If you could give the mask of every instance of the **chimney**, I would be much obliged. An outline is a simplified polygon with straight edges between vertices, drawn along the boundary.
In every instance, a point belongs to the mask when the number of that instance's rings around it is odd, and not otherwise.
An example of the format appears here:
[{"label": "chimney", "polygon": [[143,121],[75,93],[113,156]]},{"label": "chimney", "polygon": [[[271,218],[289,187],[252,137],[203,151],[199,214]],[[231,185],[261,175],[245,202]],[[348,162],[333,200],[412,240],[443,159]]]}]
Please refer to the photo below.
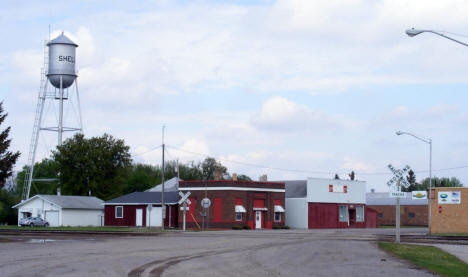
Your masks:
[{"label": "chimney", "polygon": [[233,181],[237,181],[238,180],[238,176],[237,173],[233,173],[232,175],[232,179]]},{"label": "chimney", "polygon": [[267,175],[265,174],[259,177],[259,181],[263,181],[266,182],[267,180]]},{"label": "chimney", "polygon": [[222,180],[222,171],[219,169],[215,169],[213,172],[213,180]]},{"label": "chimney", "polygon": [[60,196],[61,196],[61,188],[57,188],[57,195]]}]

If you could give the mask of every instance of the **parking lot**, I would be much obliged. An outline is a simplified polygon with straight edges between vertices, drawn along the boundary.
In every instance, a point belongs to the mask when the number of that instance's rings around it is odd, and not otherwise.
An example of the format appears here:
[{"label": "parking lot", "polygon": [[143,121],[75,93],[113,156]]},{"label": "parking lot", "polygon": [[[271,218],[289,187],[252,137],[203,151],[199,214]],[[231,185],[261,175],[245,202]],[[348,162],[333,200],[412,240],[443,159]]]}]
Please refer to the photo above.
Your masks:
[{"label": "parking lot", "polygon": [[[142,236],[70,235],[28,235],[4,236],[0,241],[0,271],[3,276],[393,276],[431,276],[433,275],[394,258],[377,248],[376,236],[380,234],[392,234],[392,229],[354,229],[338,230],[273,230],[251,231],[168,232],[150,236]],[[425,233],[420,229],[404,229],[403,233]]]}]

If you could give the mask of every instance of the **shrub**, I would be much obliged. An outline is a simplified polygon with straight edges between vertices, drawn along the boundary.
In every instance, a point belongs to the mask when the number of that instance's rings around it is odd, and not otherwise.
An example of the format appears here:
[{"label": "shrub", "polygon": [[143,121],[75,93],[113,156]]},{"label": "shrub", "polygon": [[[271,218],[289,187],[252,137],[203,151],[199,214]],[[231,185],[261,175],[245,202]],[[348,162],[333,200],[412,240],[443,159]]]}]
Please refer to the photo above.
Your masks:
[{"label": "shrub", "polygon": [[247,225],[243,225],[242,228],[242,229],[249,230],[251,229],[251,227]]},{"label": "shrub", "polygon": [[282,226],[281,229],[290,229],[290,227],[285,225],[286,226]]},{"label": "shrub", "polygon": [[271,228],[276,229],[282,229],[282,227],[280,226],[274,226]]},{"label": "shrub", "polygon": [[242,226],[232,226],[232,229],[235,230],[241,230],[242,228]]}]

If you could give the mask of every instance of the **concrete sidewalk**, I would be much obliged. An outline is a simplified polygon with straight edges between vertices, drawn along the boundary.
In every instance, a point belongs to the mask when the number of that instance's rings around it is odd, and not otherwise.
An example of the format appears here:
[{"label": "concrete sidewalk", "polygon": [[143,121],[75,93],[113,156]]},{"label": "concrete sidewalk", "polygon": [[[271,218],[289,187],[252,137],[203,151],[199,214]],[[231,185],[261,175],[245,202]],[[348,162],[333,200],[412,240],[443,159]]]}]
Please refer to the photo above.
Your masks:
[{"label": "concrete sidewalk", "polygon": [[468,264],[468,245],[462,245],[444,244],[428,244],[434,246],[443,250],[457,257],[461,260]]}]

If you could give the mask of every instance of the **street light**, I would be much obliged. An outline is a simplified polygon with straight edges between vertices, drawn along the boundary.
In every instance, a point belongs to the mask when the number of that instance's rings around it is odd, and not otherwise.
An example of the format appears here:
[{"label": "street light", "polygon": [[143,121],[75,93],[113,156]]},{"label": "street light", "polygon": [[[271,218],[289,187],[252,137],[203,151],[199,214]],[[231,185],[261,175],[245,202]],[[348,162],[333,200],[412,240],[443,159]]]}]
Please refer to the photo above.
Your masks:
[{"label": "street light", "polygon": [[431,232],[432,218],[431,210],[432,202],[431,192],[432,188],[432,139],[425,139],[408,132],[397,131],[395,135],[408,135],[412,136],[417,139],[426,143],[429,144],[429,199],[428,203],[429,207],[429,220],[428,225],[429,229],[429,233]]},{"label": "street light", "polygon": [[464,45],[464,46],[468,46],[468,44],[457,40],[453,38],[447,36],[441,33],[431,30],[425,30],[417,29],[411,28],[413,29],[408,29],[406,30],[406,34],[411,37],[413,37],[420,34],[424,32],[427,32],[435,34],[443,37],[458,43]]}]

